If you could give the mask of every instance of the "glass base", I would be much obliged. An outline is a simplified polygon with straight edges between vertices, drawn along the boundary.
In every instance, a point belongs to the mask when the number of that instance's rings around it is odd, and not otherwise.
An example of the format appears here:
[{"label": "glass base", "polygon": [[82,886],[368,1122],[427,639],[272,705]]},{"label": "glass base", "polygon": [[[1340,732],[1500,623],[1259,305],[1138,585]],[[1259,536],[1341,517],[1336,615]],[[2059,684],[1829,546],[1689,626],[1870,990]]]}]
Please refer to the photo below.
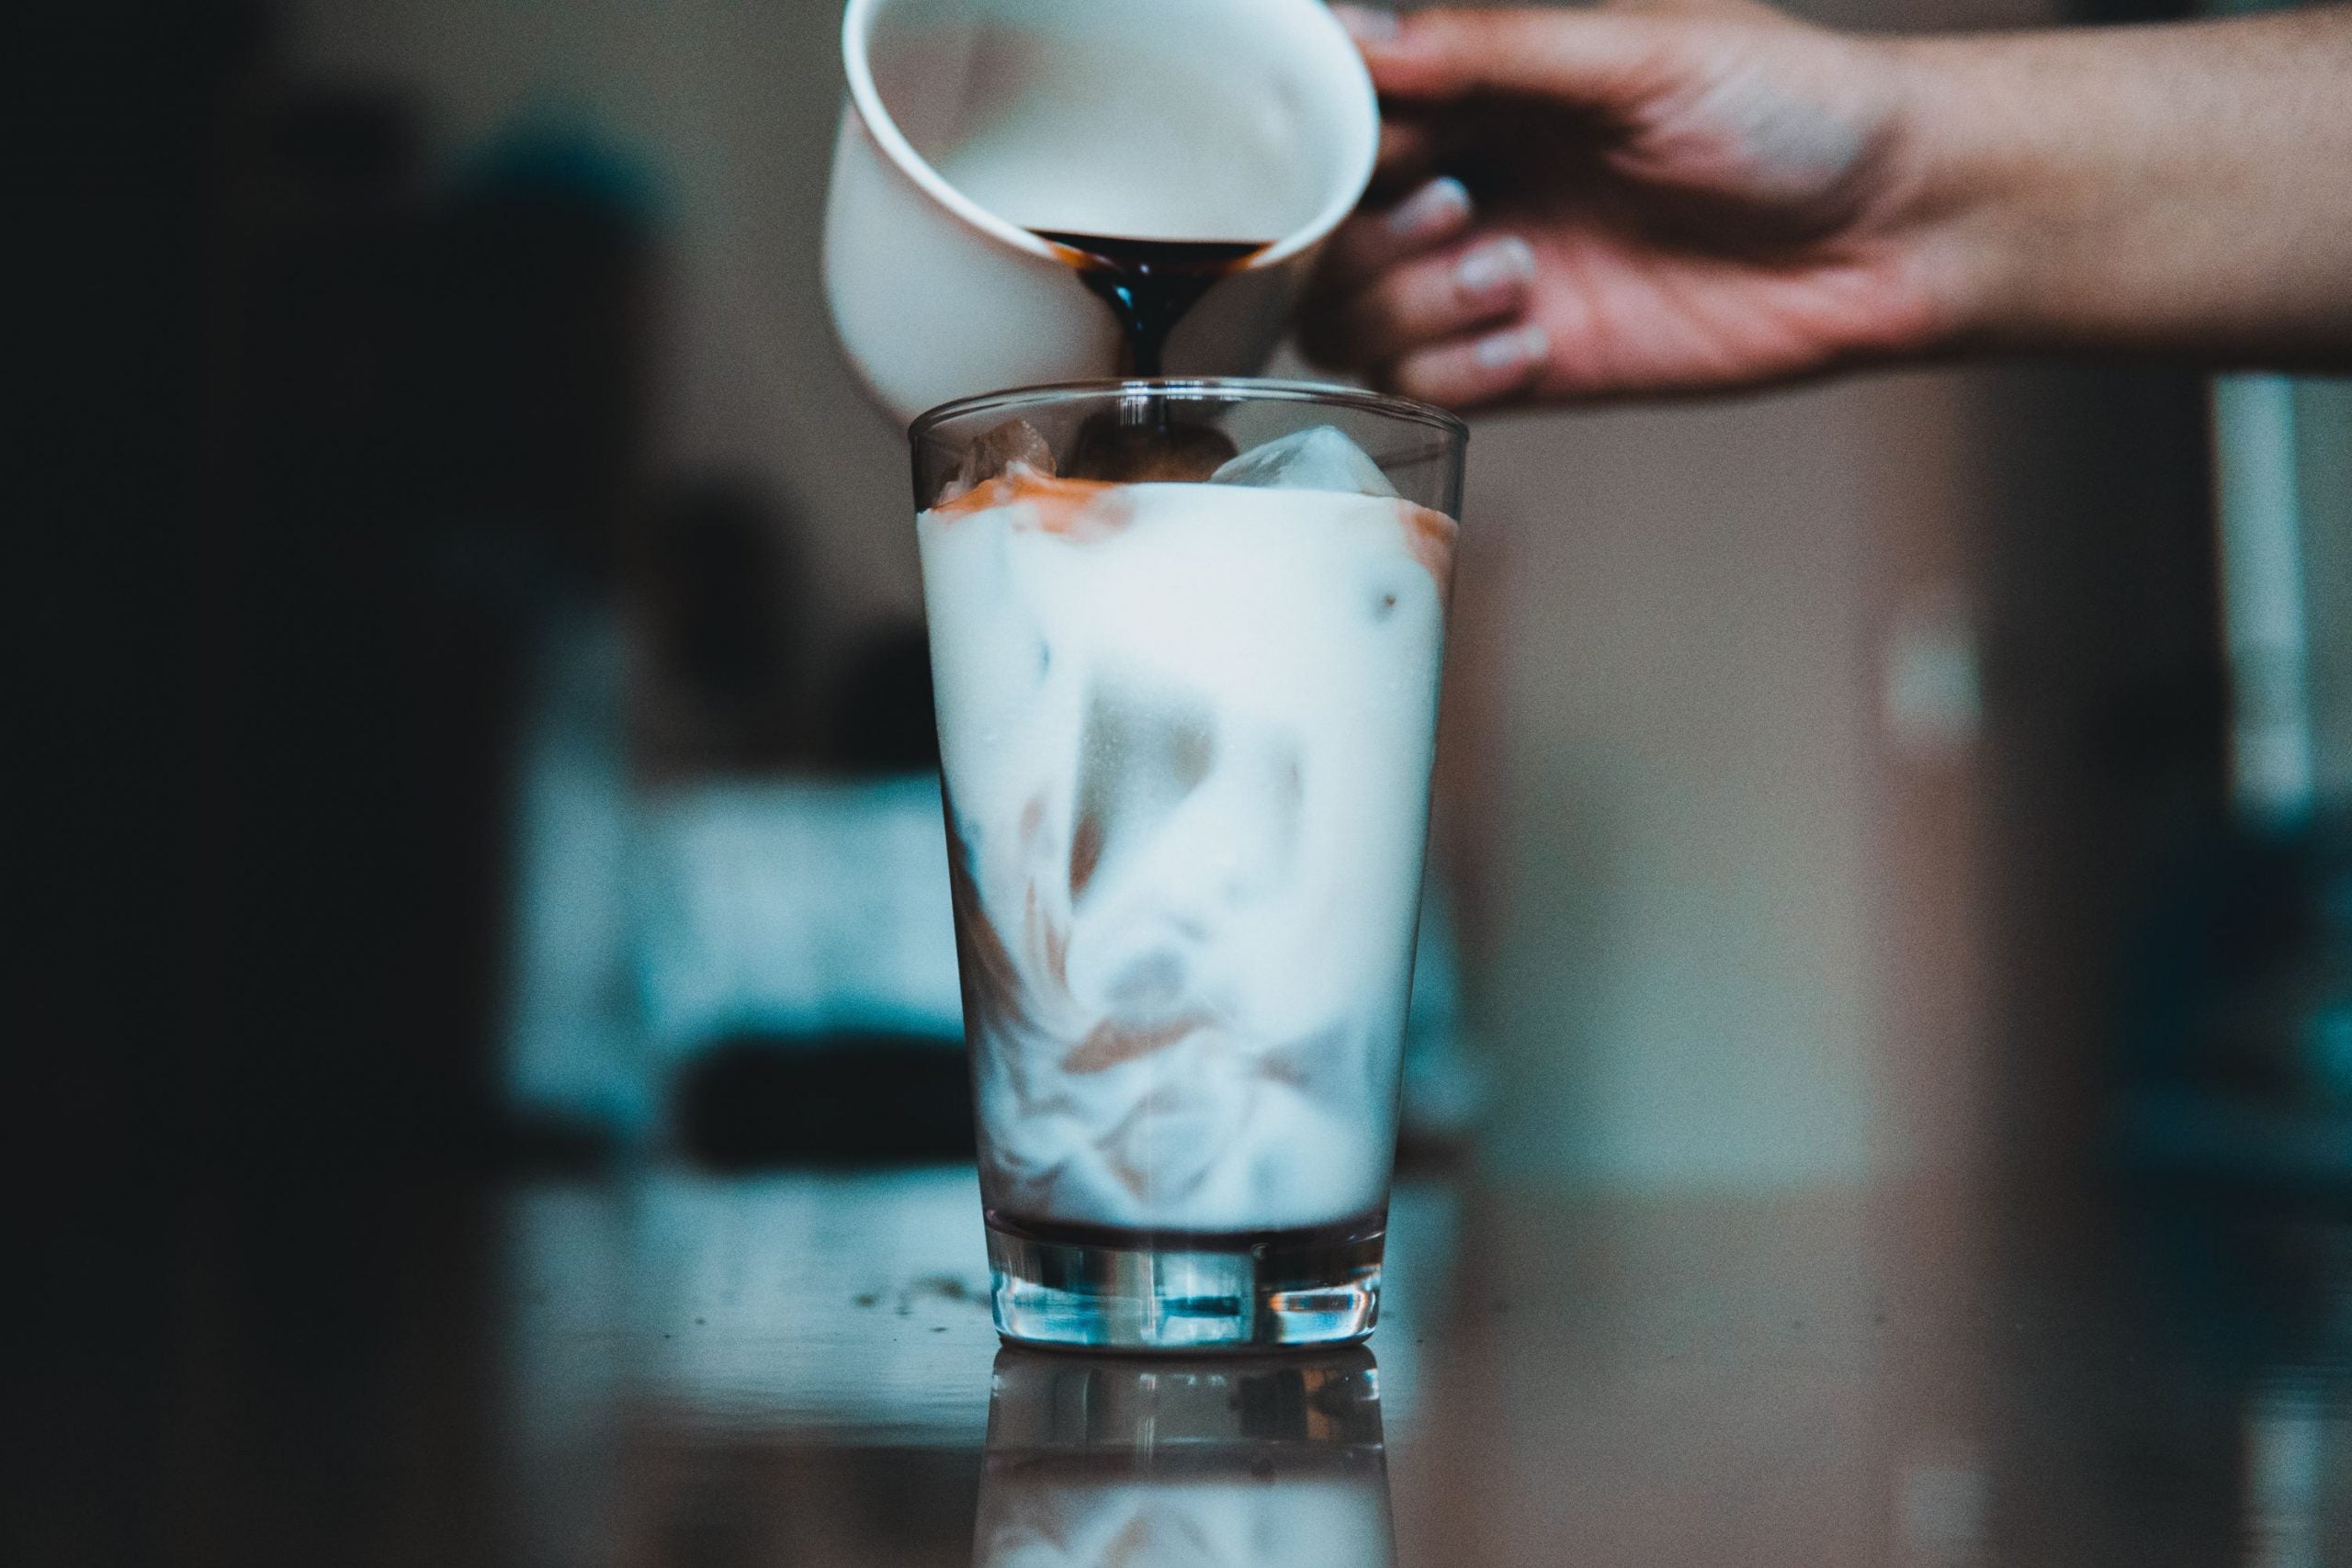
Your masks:
[{"label": "glass base", "polygon": [[1378,1216],[1349,1224],[1287,1231],[1235,1234],[1147,1233],[1013,1223],[991,1212],[987,1220],[994,1319],[1002,1337],[1023,1345],[1142,1352],[1238,1351],[1351,1343],[1368,1337],[1375,1325],[1385,1223]]}]

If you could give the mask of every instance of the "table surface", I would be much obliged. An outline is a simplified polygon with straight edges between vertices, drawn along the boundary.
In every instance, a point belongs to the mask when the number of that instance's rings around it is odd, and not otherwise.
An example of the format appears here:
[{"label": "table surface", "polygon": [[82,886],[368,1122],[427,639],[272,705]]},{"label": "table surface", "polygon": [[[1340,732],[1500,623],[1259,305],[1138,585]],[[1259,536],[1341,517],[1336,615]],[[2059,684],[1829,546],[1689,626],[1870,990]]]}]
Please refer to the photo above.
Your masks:
[{"label": "table surface", "polygon": [[[1001,1350],[988,1317],[973,1174],[955,1168],[726,1177],[659,1168],[621,1176],[308,1190],[296,1181],[195,1207],[156,1293],[168,1344],[153,1359],[51,1359],[49,1468],[17,1522],[44,1561],[88,1561],[134,1517],[163,1561],[704,1564],[1672,1564],[2352,1563],[2352,1249],[2341,1221],[2188,1198],[2065,1201],[1961,1181],[1730,1197],[1566,1194],[1439,1176],[1399,1183],[1382,1324],[1362,1360],[1253,1363],[1241,1371],[1066,1357],[1044,1372]],[[109,1408],[156,1426],[150,1464],[83,1471],[56,1454],[125,1443]]]}]

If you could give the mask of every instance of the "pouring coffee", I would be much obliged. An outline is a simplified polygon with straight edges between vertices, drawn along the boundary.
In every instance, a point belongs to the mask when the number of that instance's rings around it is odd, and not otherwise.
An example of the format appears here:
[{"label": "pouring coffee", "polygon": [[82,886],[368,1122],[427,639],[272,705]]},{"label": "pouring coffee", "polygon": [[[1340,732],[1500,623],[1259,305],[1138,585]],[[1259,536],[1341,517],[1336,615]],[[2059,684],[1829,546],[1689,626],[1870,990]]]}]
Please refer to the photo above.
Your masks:
[{"label": "pouring coffee", "polygon": [[825,269],[829,302],[846,356],[877,402],[902,419],[945,400],[1010,386],[1117,376],[1246,374],[1260,368],[1276,343],[1320,243],[1357,202],[1369,180],[1378,141],[1375,97],[1358,53],[1319,0],[850,0],[843,28],[850,102],[838,145],[826,220]]},{"label": "pouring coffee", "polygon": [[1049,231],[1034,231],[1072,257],[1087,288],[1110,306],[1125,336],[1126,356],[1124,373],[1152,378],[1163,374],[1166,339],[1181,320],[1217,281],[1240,268],[1271,242],[1181,241],[1137,239]]}]

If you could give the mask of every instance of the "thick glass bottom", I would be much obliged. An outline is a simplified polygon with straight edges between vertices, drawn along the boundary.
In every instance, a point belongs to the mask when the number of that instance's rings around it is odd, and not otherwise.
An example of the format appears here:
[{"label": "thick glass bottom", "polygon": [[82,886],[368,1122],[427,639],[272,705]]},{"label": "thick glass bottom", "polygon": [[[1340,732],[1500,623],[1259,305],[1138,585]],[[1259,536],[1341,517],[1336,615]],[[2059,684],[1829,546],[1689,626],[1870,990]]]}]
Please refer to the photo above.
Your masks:
[{"label": "thick glass bottom", "polygon": [[995,1322],[1005,1339],[1033,1346],[1144,1352],[1241,1351],[1349,1343],[1365,1338],[1376,1323],[1385,1217],[1305,1229],[1244,1233],[1146,1232],[1027,1223],[991,1212],[986,1215]]}]

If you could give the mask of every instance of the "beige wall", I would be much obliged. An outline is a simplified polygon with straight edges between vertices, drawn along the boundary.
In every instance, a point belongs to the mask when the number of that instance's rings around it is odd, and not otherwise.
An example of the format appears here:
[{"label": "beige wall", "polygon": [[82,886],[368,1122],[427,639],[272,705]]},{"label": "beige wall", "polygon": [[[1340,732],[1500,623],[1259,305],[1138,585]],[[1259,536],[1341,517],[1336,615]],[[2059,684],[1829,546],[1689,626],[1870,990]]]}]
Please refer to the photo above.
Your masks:
[{"label": "beige wall", "polygon": [[1748,1187],[1838,1179],[1964,1157],[1973,1145],[1986,1019],[1983,999],[1972,542],[1993,502],[1978,433],[1994,389],[1981,377],[1908,373],[1712,405],[1494,423],[1474,447],[1473,523],[1508,535],[1509,661],[1498,933],[1487,995],[1506,1084],[1494,1152],[1501,1168],[1634,1185]]},{"label": "beige wall", "polygon": [[1511,530],[1513,661],[1508,676],[1504,871],[1493,984],[1494,1025],[1511,1079],[1500,1148],[1511,1164],[1634,1179],[1801,1178],[1854,1170],[1871,1141],[1866,931],[1868,650],[1861,624],[1868,496],[1858,389],[1668,414],[1639,412],[1492,425],[1476,446],[1471,526]]}]

